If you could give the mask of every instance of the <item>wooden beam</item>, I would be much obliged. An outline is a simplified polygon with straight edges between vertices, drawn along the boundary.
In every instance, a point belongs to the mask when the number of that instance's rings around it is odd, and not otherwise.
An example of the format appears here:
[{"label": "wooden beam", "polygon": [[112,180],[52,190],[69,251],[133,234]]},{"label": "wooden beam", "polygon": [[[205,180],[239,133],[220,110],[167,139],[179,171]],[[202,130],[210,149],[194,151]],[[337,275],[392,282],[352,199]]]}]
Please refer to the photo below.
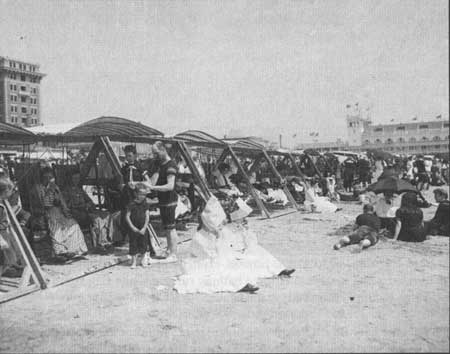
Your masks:
[{"label": "wooden beam", "polygon": [[223,154],[229,153],[235,164],[236,164],[239,171],[242,175],[260,211],[268,217],[266,218],[270,218],[271,216],[269,212],[262,201],[257,194],[247,174],[247,173],[242,166],[237,156],[231,147],[229,146],[228,148],[224,150]]},{"label": "wooden beam", "polygon": [[12,224],[12,233],[14,240],[18,247],[20,252],[24,259],[27,267],[28,267],[32,270],[32,274],[35,281],[41,289],[45,289],[47,287],[47,283],[44,277],[43,273],[37,260],[18,221],[14,212],[11,206],[7,200],[2,203],[4,203],[10,220]]},{"label": "wooden beam", "polygon": [[262,156],[267,160],[268,164],[274,175],[279,181],[282,187],[282,189],[291,204],[295,209],[299,209],[299,207],[296,202],[294,198],[288,189],[286,185],[285,181],[281,175],[276,168],[271,157],[268,155],[266,150],[262,150]]},{"label": "wooden beam", "polygon": [[178,141],[175,143],[179,150],[188,167],[196,182],[202,192],[204,201],[207,202],[212,194],[207,185],[205,180],[201,176],[193,160],[189,150],[183,141]]}]

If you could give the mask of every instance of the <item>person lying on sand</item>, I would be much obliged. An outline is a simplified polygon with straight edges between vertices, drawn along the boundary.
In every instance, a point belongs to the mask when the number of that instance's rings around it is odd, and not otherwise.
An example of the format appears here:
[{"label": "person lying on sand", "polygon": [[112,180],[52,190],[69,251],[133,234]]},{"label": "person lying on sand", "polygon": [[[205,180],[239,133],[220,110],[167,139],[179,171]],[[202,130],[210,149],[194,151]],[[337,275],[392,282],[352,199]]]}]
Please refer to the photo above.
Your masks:
[{"label": "person lying on sand", "polygon": [[339,242],[334,245],[334,249],[338,250],[343,247],[353,244],[359,244],[360,249],[365,249],[376,244],[378,240],[378,233],[380,229],[381,225],[380,219],[375,215],[373,206],[369,204],[365,204],[363,208],[363,214],[360,214],[356,219],[354,227],[354,232],[349,235],[345,236],[339,240]]}]

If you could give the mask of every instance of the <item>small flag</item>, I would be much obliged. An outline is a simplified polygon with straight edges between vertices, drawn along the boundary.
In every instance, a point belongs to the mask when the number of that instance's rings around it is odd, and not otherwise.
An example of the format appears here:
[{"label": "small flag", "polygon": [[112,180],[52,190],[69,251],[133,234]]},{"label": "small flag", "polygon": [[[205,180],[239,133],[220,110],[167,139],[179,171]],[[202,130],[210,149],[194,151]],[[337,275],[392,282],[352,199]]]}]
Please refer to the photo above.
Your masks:
[{"label": "small flag", "polygon": [[318,131],[315,135],[317,138],[319,135]]},{"label": "small flag", "polygon": [[313,132],[308,135],[310,136],[314,136],[315,133]]},{"label": "small flag", "polygon": [[442,117],[442,115],[438,115],[437,117],[436,115],[436,119],[441,119]]},{"label": "small flag", "polygon": [[390,122],[394,122],[394,119],[391,119]]},{"label": "small flag", "polygon": [[357,102],[356,101],[355,106],[359,106],[359,102]]},{"label": "small flag", "polygon": [[298,134],[295,134],[291,137],[295,138],[297,135]]},{"label": "small flag", "polygon": [[418,120],[417,119],[417,116],[416,116],[411,119],[414,121]]},{"label": "small flag", "polygon": [[348,104],[347,103],[346,108],[350,108],[351,106],[352,105]]}]

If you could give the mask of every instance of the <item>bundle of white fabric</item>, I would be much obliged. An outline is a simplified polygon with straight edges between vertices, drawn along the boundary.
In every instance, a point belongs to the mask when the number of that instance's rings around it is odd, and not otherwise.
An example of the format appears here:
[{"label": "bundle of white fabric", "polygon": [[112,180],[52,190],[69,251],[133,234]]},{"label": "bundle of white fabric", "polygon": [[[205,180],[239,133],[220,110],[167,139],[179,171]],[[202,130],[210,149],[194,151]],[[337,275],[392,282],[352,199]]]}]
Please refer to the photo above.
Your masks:
[{"label": "bundle of white fabric", "polygon": [[243,225],[229,224],[225,225],[226,216],[217,199],[212,197],[208,202],[201,216],[203,224],[202,229],[195,234],[191,244],[190,257],[182,261],[183,273],[175,282],[174,288],[180,293],[198,293],[237,292],[248,284],[256,284],[258,278],[268,278],[276,276],[286,268],[262,247],[258,245],[256,235]]}]

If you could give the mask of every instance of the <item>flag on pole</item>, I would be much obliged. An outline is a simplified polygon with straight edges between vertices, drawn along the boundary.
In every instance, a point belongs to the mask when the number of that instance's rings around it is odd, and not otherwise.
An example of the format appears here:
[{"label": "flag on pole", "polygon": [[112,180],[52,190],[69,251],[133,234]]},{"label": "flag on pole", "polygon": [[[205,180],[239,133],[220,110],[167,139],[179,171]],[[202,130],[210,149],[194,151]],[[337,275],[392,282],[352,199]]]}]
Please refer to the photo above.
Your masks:
[{"label": "flag on pole", "polygon": [[297,135],[298,134],[295,134],[291,137],[295,138]]},{"label": "flag on pole", "polygon": [[346,108],[350,108],[351,106],[352,105],[348,104],[347,103]]},{"label": "flag on pole", "polygon": [[394,119],[391,119],[390,122],[394,122]]},{"label": "flag on pole", "polygon": [[436,119],[441,119],[442,117],[442,115],[438,115],[437,117],[436,115]]},{"label": "flag on pole", "polygon": [[413,121],[417,121],[417,116],[416,116],[412,118]]}]

